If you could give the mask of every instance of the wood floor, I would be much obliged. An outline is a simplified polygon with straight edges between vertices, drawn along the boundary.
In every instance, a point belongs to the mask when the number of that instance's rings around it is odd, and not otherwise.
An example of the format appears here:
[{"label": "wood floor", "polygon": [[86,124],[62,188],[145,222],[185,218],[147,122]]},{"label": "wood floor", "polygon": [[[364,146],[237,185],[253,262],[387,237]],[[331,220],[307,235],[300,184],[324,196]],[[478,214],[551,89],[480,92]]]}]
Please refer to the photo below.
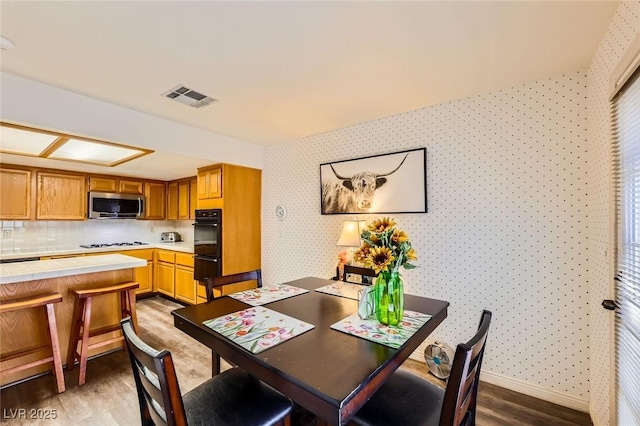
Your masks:
[{"label": "wood floor", "polygon": [[[134,425],[140,423],[139,412],[135,386],[127,355],[121,351],[89,361],[86,385],[77,386],[78,368],[70,372],[64,371],[68,390],[61,394],[56,394],[54,378],[50,374],[0,391],[0,423],[38,425]],[[210,377],[210,350],[173,327],[173,321],[169,311],[181,306],[161,298],[152,298],[138,301],[138,316],[142,339],[155,348],[171,350],[173,356],[182,393],[186,393]],[[477,426],[508,425],[536,425],[553,426],[592,425],[589,415],[485,383],[480,383],[479,392]],[[403,366],[435,382],[439,380],[426,373],[426,365],[409,359]],[[313,416],[299,410],[294,413],[293,424],[297,426],[305,426],[313,422]],[[40,419],[31,417],[42,417],[55,415],[56,419]]]}]

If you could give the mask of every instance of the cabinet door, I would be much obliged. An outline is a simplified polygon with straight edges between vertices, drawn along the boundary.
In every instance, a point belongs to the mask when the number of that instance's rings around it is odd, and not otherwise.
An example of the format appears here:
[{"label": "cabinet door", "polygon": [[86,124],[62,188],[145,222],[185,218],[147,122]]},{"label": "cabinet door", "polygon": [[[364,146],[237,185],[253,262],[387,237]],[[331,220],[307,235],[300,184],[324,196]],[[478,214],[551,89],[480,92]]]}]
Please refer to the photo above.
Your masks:
[{"label": "cabinet door", "polygon": [[32,219],[31,202],[31,172],[26,170],[0,169],[0,219],[5,220],[21,220]]},{"label": "cabinet door", "polygon": [[175,287],[176,299],[187,302],[191,304],[196,304],[196,282],[193,278],[193,268],[181,266],[176,266],[175,273]]},{"label": "cabinet door", "polygon": [[56,173],[42,172],[38,172],[37,187],[36,219],[41,219],[82,220],[86,219],[87,196],[86,189],[86,180],[84,176],[70,175]]},{"label": "cabinet door", "polygon": [[172,182],[168,184],[167,191],[168,195],[167,196],[167,220],[178,220],[178,182]]},{"label": "cabinet door", "polygon": [[162,262],[157,262],[157,290],[161,293],[171,297],[175,297],[175,287],[174,276],[175,266],[176,265]]},{"label": "cabinet door", "polygon": [[143,195],[143,181],[137,181],[120,179],[119,181],[118,192],[123,193],[127,193]]},{"label": "cabinet door", "polygon": [[183,181],[178,183],[178,219],[185,220],[190,218],[190,207],[189,203],[190,193],[190,185],[189,181]]},{"label": "cabinet door", "polygon": [[113,192],[117,192],[116,178],[90,177],[89,182],[89,191]]},{"label": "cabinet door", "polygon": [[198,199],[222,198],[222,166],[214,168],[204,171],[198,172]]},{"label": "cabinet door", "polygon": [[195,210],[198,208],[197,205],[198,196],[197,198],[198,181],[197,178],[195,178],[190,180],[190,193],[189,200],[190,210],[190,214],[189,219],[191,219],[195,220]]},{"label": "cabinet door", "polygon": [[146,207],[146,213],[145,218],[155,220],[165,220],[165,210],[166,202],[165,191],[165,183],[145,182],[144,187],[145,187]]},{"label": "cabinet door", "polygon": [[136,291],[136,294],[143,294],[152,292],[153,288],[153,261],[148,261],[146,267],[140,267],[135,269],[135,282],[139,283],[139,287]]}]

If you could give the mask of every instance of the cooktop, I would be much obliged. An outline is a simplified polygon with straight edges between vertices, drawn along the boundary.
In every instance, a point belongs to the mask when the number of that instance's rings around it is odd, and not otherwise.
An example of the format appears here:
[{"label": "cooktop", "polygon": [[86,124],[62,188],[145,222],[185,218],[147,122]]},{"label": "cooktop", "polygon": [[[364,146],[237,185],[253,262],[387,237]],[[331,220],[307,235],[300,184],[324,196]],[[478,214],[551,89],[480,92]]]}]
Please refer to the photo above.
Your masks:
[{"label": "cooktop", "polygon": [[85,248],[101,248],[105,247],[122,246],[132,246],[147,245],[150,243],[135,241],[133,242],[126,242],[106,243],[98,244],[80,245],[80,247]]}]

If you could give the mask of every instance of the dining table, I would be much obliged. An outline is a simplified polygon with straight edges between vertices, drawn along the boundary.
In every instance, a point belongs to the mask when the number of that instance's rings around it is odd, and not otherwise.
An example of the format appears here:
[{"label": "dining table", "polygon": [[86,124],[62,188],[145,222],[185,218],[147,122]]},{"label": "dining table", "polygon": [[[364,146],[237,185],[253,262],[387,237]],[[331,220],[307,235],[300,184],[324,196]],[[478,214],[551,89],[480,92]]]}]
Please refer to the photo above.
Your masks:
[{"label": "dining table", "polygon": [[396,348],[336,330],[330,326],[358,312],[358,300],[320,292],[315,290],[337,282],[312,276],[285,283],[308,291],[302,294],[265,304],[264,307],[312,325],[312,329],[258,353],[254,353],[207,326],[204,322],[250,308],[248,304],[229,296],[223,296],[206,303],[180,308],[172,312],[175,327],[179,329],[211,349],[213,375],[220,371],[219,356],[237,366],[287,396],[294,402],[316,416],[320,423],[335,425],[345,425],[350,419],[436,328],[446,318],[449,302],[406,294],[404,298],[405,313],[407,310],[431,315],[400,347]]}]

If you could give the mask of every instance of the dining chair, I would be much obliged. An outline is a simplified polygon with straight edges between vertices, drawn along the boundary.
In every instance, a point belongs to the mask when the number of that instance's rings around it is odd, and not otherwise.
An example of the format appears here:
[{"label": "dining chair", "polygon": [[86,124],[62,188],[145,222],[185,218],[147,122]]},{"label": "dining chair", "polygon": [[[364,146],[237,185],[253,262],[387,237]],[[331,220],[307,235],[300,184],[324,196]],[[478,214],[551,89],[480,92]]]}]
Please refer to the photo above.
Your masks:
[{"label": "dining chair", "polygon": [[368,268],[350,265],[344,265],[344,273],[345,281],[350,282],[348,279],[349,274],[360,275],[362,280],[358,283],[361,284],[368,285],[372,283],[373,279],[377,277],[378,274],[372,269]]},{"label": "dining chair", "polygon": [[414,425],[427,426],[475,426],[476,403],[479,379],[484,350],[492,315],[490,311],[484,310],[477,333],[470,341],[457,345],[446,390],[412,373],[401,369],[397,370],[352,418],[352,424],[367,426],[396,424],[406,426]]},{"label": "dining chair", "polygon": [[256,270],[229,275],[212,277],[205,278],[206,295],[208,303],[215,298],[213,291],[214,288],[235,283],[256,280],[258,288],[262,287],[262,283],[261,268]]},{"label": "dining chair", "polygon": [[137,390],[142,425],[205,425],[209,424],[234,426],[241,425],[290,425],[290,415],[293,404],[289,399],[239,368],[233,368],[215,376],[184,395],[181,394],[171,353],[165,350],[161,351],[155,350],[140,339],[133,329],[131,318],[121,320],[121,325],[126,341]]}]

